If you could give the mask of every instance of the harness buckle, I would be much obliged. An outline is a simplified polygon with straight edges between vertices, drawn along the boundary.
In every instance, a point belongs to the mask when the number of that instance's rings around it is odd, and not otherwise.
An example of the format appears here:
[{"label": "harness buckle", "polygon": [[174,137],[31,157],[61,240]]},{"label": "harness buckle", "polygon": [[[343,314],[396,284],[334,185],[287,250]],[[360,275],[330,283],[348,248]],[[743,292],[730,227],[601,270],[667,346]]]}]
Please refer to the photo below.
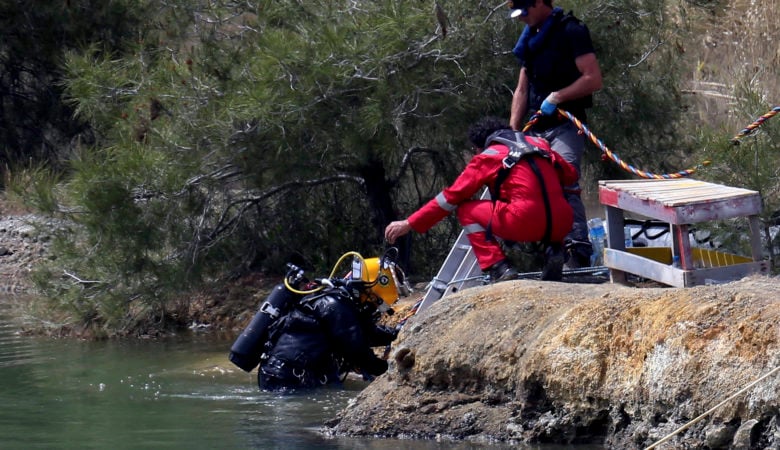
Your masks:
[{"label": "harness buckle", "polygon": [[[305,369],[297,369],[293,367],[292,370],[292,374],[297,378],[298,378],[302,385],[306,381],[304,380],[306,373]],[[296,373],[297,370],[300,370],[300,373]]]},{"label": "harness buckle", "polygon": [[278,318],[281,312],[278,308],[274,307],[273,305],[266,301],[261,305],[260,310],[260,311],[269,315],[274,320]]},{"label": "harness buckle", "polygon": [[502,163],[503,167],[507,169],[511,169],[517,162],[518,158],[513,157],[512,153],[511,152],[503,159]]}]

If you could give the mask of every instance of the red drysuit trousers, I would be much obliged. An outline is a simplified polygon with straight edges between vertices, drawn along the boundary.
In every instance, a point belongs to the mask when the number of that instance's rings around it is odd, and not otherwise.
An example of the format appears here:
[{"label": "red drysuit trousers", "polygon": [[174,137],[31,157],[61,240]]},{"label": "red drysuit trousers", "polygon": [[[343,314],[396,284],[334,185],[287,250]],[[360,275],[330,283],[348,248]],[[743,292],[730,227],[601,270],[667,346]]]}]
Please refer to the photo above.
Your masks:
[{"label": "red drysuit trousers", "polygon": [[533,233],[529,233],[529,229],[523,227],[523,219],[510,211],[507,207],[508,203],[496,202],[495,209],[491,200],[470,200],[459,205],[457,209],[457,216],[466,233],[480,267],[484,271],[506,257],[499,243],[495,239],[487,241],[486,230],[489,222],[494,237],[520,242],[527,242],[540,239]]}]

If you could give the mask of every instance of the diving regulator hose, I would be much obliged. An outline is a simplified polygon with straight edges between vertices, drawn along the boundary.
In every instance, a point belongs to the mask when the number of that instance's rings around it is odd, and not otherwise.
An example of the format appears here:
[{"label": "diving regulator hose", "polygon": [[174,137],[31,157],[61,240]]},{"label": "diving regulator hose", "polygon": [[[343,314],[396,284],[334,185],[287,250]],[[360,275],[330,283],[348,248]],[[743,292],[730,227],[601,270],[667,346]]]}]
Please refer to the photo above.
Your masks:
[{"label": "diving regulator hose", "polygon": [[[367,267],[365,263],[365,259],[359,252],[350,251],[341,256],[334,266],[328,278],[314,279],[318,286],[310,290],[300,290],[292,285],[302,280],[303,270],[289,263],[288,266],[289,270],[284,279],[284,284],[287,289],[294,293],[302,295],[309,295],[320,291],[326,288],[335,286],[333,280],[337,279],[336,272],[346,258],[352,256],[356,258],[360,261],[362,271],[367,271]],[[366,286],[373,286],[377,280],[367,282]]]}]

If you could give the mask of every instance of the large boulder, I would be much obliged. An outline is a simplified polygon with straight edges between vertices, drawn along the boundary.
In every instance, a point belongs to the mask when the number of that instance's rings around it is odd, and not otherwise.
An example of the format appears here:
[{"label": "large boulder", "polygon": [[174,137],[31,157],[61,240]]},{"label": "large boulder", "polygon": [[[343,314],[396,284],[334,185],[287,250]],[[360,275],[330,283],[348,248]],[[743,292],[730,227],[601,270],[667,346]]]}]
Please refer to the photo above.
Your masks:
[{"label": "large boulder", "polygon": [[[780,280],[758,276],[727,284],[689,288],[637,288],[608,284],[579,284],[529,281],[516,281],[469,289],[443,299],[408,320],[394,345],[389,371],[371,384],[328,425],[327,432],[336,435],[444,439],[516,443],[597,443],[609,448],[643,448],[667,437],[663,448],[780,448],[780,373],[773,372],[780,364],[778,345],[780,338]],[[771,375],[746,389],[752,383],[767,374]]]}]

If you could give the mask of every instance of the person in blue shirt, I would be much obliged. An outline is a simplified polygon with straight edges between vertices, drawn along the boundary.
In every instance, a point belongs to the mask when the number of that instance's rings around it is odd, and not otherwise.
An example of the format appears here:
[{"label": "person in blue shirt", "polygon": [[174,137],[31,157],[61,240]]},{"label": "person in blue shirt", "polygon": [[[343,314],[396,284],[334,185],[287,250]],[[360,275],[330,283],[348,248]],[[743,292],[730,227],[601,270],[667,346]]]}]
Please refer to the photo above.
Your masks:
[{"label": "person in blue shirt", "polygon": [[[520,20],[526,25],[513,50],[521,68],[511,106],[510,125],[513,130],[522,130],[528,115],[541,111],[540,115],[527,134],[544,138],[551,144],[552,149],[561,155],[581,173],[581,161],[585,147],[585,138],[574,124],[565,117],[558,114],[558,108],[568,111],[582,122],[586,122],[586,109],[592,106],[592,94],[602,88],[602,77],[588,28],[570,13],[565,15],[561,8],[553,7],[552,0],[510,0],[510,17],[514,20]],[[581,190],[578,181],[565,187],[565,195],[574,212],[574,224],[564,243],[567,251],[567,266],[573,268],[589,266],[592,249],[589,239],[585,208],[580,196]]]}]

